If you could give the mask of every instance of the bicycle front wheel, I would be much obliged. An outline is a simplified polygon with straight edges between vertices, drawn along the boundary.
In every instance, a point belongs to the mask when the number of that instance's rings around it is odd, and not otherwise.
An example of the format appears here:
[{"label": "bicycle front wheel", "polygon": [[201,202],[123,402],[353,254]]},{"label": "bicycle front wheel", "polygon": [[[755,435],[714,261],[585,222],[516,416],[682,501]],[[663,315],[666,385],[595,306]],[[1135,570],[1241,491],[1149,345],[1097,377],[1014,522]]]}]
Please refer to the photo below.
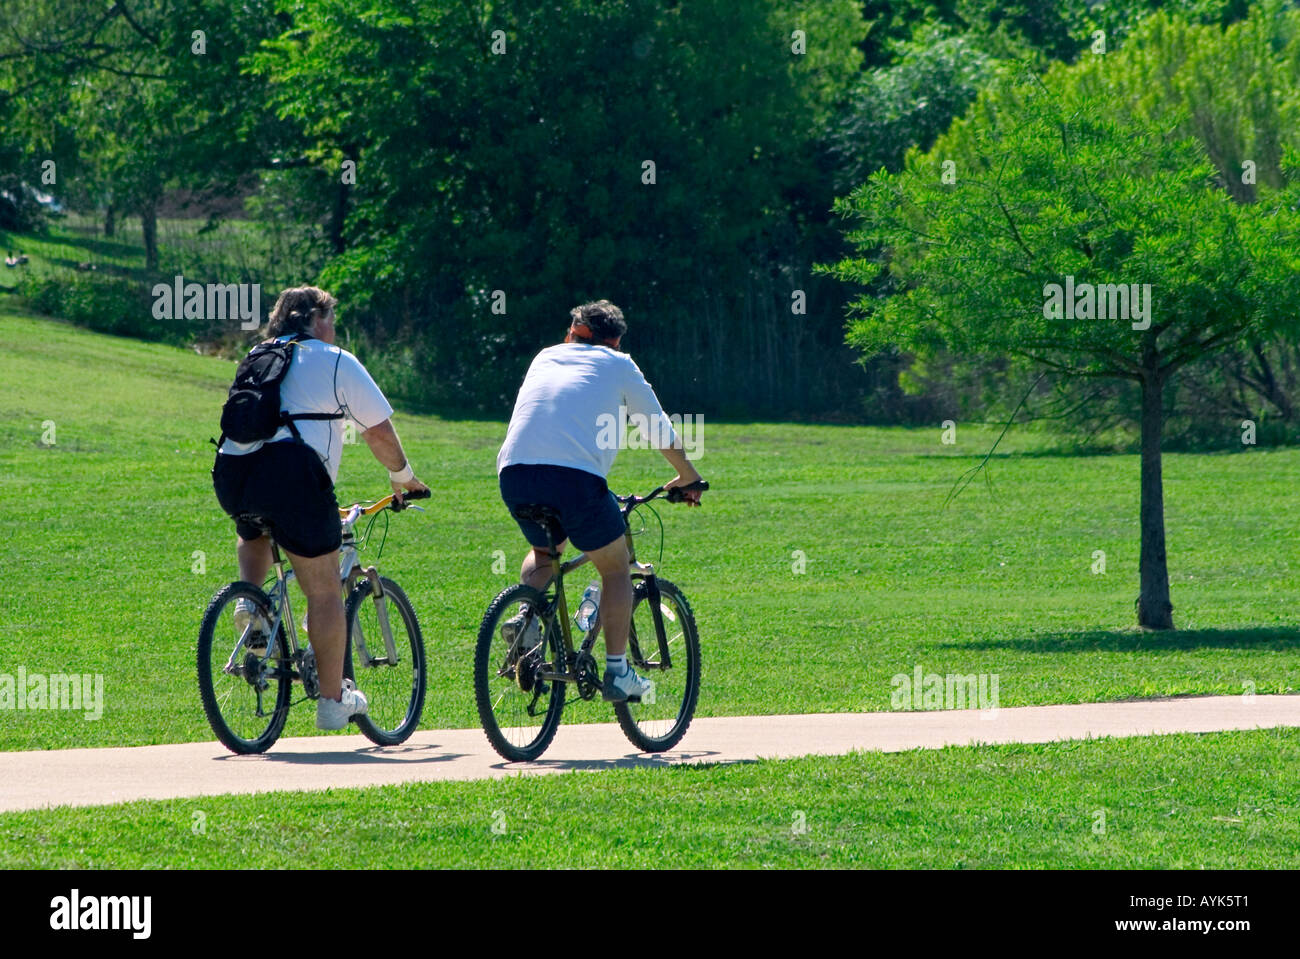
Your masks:
[{"label": "bicycle front wheel", "polygon": [[643,580],[636,583],[627,652],[628,663],[654,684],[653,692],[638,703],[616,703],[614,708],[618,721],[628,739],[642,751],[661,752],[675,746],[684,735],[692,719],[697,703],[700,684],[701,661],[698,635],[693,613],[685,597],[675,585],[658,578],[659,604],[664,633],[662,646],[656,629],[647,583]]},{"label": "bicycle front wheel", "polygon": [[507,588],[495,598],[483,617],[476,646],[474,679],[477,708],[487,737],[495,750],[509,762],[526,762],[538,758],[551,742],[558,728],[565,695],[565,682],[541,679],[539,672],[566,672],[565,644],[553,615],[545,619],[532,612],[526,620],[520,617],[521,604],[528,604],[534,612],[547,606],[543,594],[528,586],[520,584]]},{"label": "bicycle front wheel", "polygon": [[378,745],[389,746],[403,743],[419,725],[426,689],[426,669],[423,639],[414,610],[404,592],[391,580],[381,576],[383,610],[367,578],[360,580],[348,598],[345,609],[348,637],[343,676],[352,680],[368,700],[368,713],[355,717],[356,725],[367,738]]},{"label": "bicycle front wheel", "polygon": [[[269,624],[274,618],[269,597],[260,587],[247,582],[233,582],[219,591],[210,602],[201,625],[197,649],[197,672],[201,702],[211,727],[225,747],[238,754],[264,753],[278,738],[286,722],[290,702],[291,684],[286,638],[282,626],[271,642],[255,628],[258,623]],[[236,602],[246,599],[253,610],[244,609],[236,622]]]}]

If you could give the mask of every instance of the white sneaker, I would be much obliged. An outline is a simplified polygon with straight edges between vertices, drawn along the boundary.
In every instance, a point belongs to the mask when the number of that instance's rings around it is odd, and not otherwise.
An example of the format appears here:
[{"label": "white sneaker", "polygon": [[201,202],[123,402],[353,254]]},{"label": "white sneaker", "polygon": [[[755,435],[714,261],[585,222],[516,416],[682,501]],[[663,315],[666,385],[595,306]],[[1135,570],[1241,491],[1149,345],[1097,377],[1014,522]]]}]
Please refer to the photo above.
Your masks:
[{"label": "white sneaker", "polygon": [[616,676],[611,670],[607,669],[604,676],[602,691],[602,698],[606,701],[640,703],[643,697],[651,695],[654,688],[653,682],[641,676],[629,665],[624,673]]},{"label": "white sneaker", "polygon": [[331,700],[322,696],[318,699],[316,723],[317,728],[323,730],[337,730],[345,728],[354,716],[368,713],[368,702],[364,694],[357,690],[352,680],[344,679],[340,701]]},{"label": "white sneaker", "polygon": [[246,597],[240,597],[236,602],[233,616],[235,628],[242,636],[252,622],[253,628],[246,639],[245,648],[252,652],[261,653],[267,648],[269,628],[265,618],[255,605],[252,600]]}]

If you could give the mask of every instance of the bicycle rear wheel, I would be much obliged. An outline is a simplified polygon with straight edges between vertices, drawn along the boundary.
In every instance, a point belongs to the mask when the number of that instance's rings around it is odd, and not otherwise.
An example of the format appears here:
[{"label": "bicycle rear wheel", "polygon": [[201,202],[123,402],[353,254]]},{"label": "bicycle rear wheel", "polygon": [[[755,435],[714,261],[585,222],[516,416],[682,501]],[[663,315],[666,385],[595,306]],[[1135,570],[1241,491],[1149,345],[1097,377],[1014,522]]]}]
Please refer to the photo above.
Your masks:
[{"label": "bicycle rear wheel", "polygon": [[210,725],[220,741],[233,752],[240,754],[262,753],[277,740],[284,727],[290,703],[291,683],[286,639],[282,626],[262,652],[247,649],[247,642],[253,638],[253,625],[240,629],[235,622],[236,601],[248,599],[266,624],[274,620],[270,599],[260,587],[238,580],[221,589],[211,601],[202,620],[197,647],[197,673],[201,701]]},{"label": "bicycle rear wheel", "polygon": [[424,644],[415,612],[404,592],[391,580],[381,577],[385,608],[394,648],[389,650],[382,630],[378,598],[373,595],[370,581],[364,578],[359,581],[348,598],[345,611],[348,634],[343,676],[352,680],[368,700],[368,713],[355,717],[356,725],[367,738],[379,745],[390,746],[402,743],[418,728],[426,690],[426,668]]},{"label": "bicycle rear wheel", "polygon": [[675,585],[663,579],[657,579],[668,660],[664,661],[654,621],[647,582],[641,579],[635,586],[627,655],[629,665],[655,684],[653,693],[638,703],[615,703],[615,714],[626,736],[642,751],[657,752],[668,750],[680,741],[690,724],[697,704],[700,684],[701,660],[697,629],[692,611],[685,597]]},{"label": "bicycle rear wheel", "polygon": [[507,588],[494,599],[483,617],[476,646],[474,679],[477,708],[487,737],[495,750],[509,762],[522,762],[536,760],[552,741],[559,724],[565,696],[565,683],[538,678],[540,671],[566,671],[564,643],[553,615],[544,619],[533,614],[531,623],[525,627],[522,640],[508,641],[501,627],[520,612],[520,603],[527,603],[534,611],[546,607],[546,597],[529,586],[520,584]]}]

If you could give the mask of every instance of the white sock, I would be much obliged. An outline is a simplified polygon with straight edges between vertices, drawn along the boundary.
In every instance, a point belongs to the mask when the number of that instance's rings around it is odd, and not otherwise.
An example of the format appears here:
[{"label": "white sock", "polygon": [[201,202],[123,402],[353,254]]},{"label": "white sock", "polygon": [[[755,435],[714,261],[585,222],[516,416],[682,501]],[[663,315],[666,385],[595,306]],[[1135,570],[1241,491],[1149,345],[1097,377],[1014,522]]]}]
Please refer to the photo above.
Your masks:
[{"label": "white sock", "polygon": [[613,656],[606,654],[606,670],[612,672],[616,676],[620,676],[627,672],[628,667],[625,654],[617,656]]}]

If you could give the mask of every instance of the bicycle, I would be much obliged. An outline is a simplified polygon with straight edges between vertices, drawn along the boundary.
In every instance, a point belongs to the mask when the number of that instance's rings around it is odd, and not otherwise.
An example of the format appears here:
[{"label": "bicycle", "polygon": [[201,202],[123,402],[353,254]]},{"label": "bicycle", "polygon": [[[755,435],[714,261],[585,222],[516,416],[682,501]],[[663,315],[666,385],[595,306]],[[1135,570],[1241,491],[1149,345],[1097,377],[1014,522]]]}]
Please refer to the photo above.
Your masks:
[{"label": "bicycle", "polygon": [[[555,548],[557,514],[547,506],[523,505],[513,511],[517,518],[538,523],[546,530],[553,575],[542,591],[521,583],[505,588],[489,605],[479,629],[475,658],[475,688],[477,708],[487,737],[499,755],[511,762],[533,761],[547,749],[558,728],[568,686],[572,684],[583,701],[599,695],[602,685],[597,661],[591,652],[600,629],[599,613],[576,649],[563,584],[564,576],[589,561],[584,553],[562,564]],[[663,485],[646,496],[618,496],[625,525],[634,590],[627,654],[629,664],[653,681],[652,692],[642,700],[614,703],[614,712],[625,735],[642,752],[660,752],[671,748],[682,739],[693,717],[699,694],[701,659],[694,613],[680,588],[656,575],[653,565],[637,562],[630,519],[634,510],[665,493]],[[521,603],[530,606],[521,629],[508,641],[500,626],[519,614]],[[684,501],[683,490],[708,490],[708,482],[700,481],[688,487],[667,490],[668,502]]]},{"label": "bicycle", "polygon": [[[305,699],[318,699],[320,694],[314,652],[300,641],[288,590],[294,577],[273,537],[271,543],[275,581],[269,592],[247,581],[234,581],[214,594],[202,620],[197,649],[198,684],[204,711],[219,740],[235,754],[264,753],[279,738],[287,719],[294,682],[301,683]],[[343,675],[367,695],[369,712],[352,718],[362,733],[374,743],[386,747],[404,742],[419,725],[427,681],[423,639],[414,610],[402,589],[372,566],[361,568],[354,526],[360,518],[389,509],[396,512],[409,507],[390,495],[368,506],[358,503],[339,511],[342,533],[339,576],[345,597],[346,637]],[[242,627],[236,622],[236,601],[248,599],[255,607]],[[430,492],[405,492],[405,500],[429,498]],[[259,516],[246,519],[266,531]],[[357,682],[358,664],[363,678]]]}]

